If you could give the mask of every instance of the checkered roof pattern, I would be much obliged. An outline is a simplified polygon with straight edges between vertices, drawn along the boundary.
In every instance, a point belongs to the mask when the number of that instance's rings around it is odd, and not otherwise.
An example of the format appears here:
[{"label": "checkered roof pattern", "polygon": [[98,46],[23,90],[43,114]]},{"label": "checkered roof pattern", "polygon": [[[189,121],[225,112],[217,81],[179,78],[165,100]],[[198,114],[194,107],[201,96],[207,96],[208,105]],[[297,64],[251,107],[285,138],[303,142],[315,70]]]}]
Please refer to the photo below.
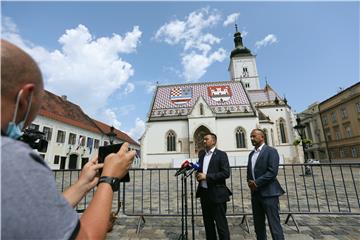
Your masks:
[{"label": "checkered roof pattern", "polygon": [[[169,109],[186,109],[188,110],[192,108],[200,96],[205,100],[208,105],[217,111],[222,106],[240,106],[248,108],[246,109],[251,109],[250,102],[241,83],[239,82],[208,82],[206,83],[199,83],[178,85],[158,86],[154,100],[151,112],[158,110]],[[213,100],[208,94],[208,86],[224,86],[229,85],[231,89],[232,94],[231,98],[227,101],[222,102]],[[179,87],[183,89],[190,88],[192,89],[192,99],[184,104],[174,104],[170,99],[171,92],[175,88],[179,88]]]}]

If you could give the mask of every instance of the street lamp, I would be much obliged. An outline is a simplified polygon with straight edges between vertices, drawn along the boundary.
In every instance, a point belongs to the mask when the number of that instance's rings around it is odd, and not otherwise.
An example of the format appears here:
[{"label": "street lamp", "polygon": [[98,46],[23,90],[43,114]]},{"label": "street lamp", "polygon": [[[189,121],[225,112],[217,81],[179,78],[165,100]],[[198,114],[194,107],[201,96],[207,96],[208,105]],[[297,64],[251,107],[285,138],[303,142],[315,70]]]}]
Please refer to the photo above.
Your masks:
[{"label": "street lamp", "polygon": [[306,150],[306,144],[304,143],[305,135],[305,130],[306,126],[303,124],[301,124],[301,120],[299,116],[299,114],[296,119],[297,125],[293,127],[295,128],[298,133],[300,137],[303,151],[304,155],[305,171],[305,175],[311,175],[311,170],[307,164],[308,162]]},{"label": "street lamp", "polygon": [[114,127],[112,126],[110,127],[110,131],[111,132],[107,133],[107,137],[108,136],[110,141],[110,145],[112,145],[114,141],[114,140],[117,135],[118,134],[114,133]]}]

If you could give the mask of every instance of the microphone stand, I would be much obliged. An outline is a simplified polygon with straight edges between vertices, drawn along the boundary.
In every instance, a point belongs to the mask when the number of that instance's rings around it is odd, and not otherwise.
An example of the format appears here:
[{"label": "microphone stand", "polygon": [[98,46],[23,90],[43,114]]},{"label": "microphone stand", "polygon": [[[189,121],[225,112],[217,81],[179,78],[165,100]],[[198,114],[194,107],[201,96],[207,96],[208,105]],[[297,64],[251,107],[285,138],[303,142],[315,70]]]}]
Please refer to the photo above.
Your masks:
[{"label": "microphone stand", "polygon": [[194,169],[192,169],[189,174],[188,173],[186,177],[190,176],[190,180],[191,192],[190,191],[191,199],[191,213],[192,229],[192,239],[194,240],[195,238],[195,228],[194,211],[194,201],[193,184],[193,175]]},{"label": "microphone stand", "polygon": [[186,172],[185,172],[181,174],[181,215],[181,222],[182,224],[181,229],[181,233],[178,239],[179,240],[186,240],[188,239],[187,224],[187,197],[186,190],[187,192],[186,181]]}]

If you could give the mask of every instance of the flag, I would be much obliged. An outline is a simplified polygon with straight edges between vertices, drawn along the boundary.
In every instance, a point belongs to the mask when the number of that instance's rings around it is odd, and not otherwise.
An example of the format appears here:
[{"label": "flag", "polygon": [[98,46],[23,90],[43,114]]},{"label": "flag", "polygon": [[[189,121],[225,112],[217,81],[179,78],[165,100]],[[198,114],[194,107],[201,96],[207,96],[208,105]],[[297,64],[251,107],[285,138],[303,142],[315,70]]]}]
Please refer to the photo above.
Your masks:
[{"label": "flag", "polygon": [[79,149],[82,144],[82,142],[84,138],[84,136],[80,136],[79,138],[78,145],[76,149],[76,151]]},{"label": "flag", "polygon": [[89,149],[89,154],[91,154],[93,145],[93,138],[89,138],[88,136],[87,146]]}]

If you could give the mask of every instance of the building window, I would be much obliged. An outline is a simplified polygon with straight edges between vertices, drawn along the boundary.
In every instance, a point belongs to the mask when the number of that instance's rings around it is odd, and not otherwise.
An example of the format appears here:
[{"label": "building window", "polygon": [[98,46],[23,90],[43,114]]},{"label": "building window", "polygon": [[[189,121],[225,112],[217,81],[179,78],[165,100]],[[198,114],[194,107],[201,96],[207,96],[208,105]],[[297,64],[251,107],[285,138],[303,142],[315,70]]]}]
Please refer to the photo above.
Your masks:
[{"label": "building window", "polygon": [[331,117],[332,123],[336,123],[337,121],[336,112],[332,112],[334,113],[331,113]]},{"label": "building window", "polygon": [[357,158],[358,156],[357,148],[358,147],[355,146],[351,147],[351,153],[353,158]]},{"label": "building window", "polygon": [[73,145],[77,144],[76,143],[76,134],[72,133],[70,133],[69,136],[68,144]]},{"label": "building window", "polygon": [[99,145],[100,141],[98,139],[94,139],[94,149],[98,149],[99,147]]},{"label": "building window", "polygon": [[237,128],[236,133],[236,147],[239,148],[246,148],[245,136],[246,136],[245,130],[242,128]]},{"label": "building window", "polygon": [[245,83],[245,88],[249,88],[250,87],[250,83]]},{"label": "building window", "polygon": [[87,142],[86,147],[92,149],[93,145],[93,138],[88,137],[87,140]]},{"label": "building window", "polygon": [[63,143],[65,142],[65,138],[66,132],[61,130],[58,130],[57,135],[57,143]]},{"label": "building window", "polygon": [[360,102],[359,102],[357,103],[356,104],[357,112],[360,113]]},{"label": "building window", "polygon": [[79,146],[85,146],[86,138],[85,136],[79,135]]},{"label": "building window", "polygon": [[263,129],[264,135],[264,141],[266,145],[269,145],[268,136],[269,138],[268,133],[267,129]]},{"label": "building window", "polygon": [[326,125],[328,124],[328,120],[326,115],[324,115],[322,119],[323,119],[323,124]]},{"label": "building window", "polygon": [[347,137],[352,137],[352,131],[351,126],[347,126],[346,128],[345,126],[345,132],[346,130]]},{"label": "building window", "polygon": [[345,152],[344,148],[340,148],[340,158],[344,158],[345,156]]},{"label": "building window", "polygon": [[330,129],[325,129],[325,133],[327,141],[331,141],[332,140],[331,135]]},{"label": "building window", "polygon": [[204,115],[204,112],[203,105],[204,104],[200,103],[200,115]]},{"label": "building window", "polygon": [[51,141],[52,133],[52,128],[46,127],[44,125],[43,130],[43,132],[45,136],[45,140],[49,141],[47,142]]},{"label": "building window", "polygon": [[285,127],[285,123],[283,119],[280,119],[279,126],[280,129],[281,143],[287,143],[286,134]]},{"label": "building window", "polygon": [[340,130],[337,126],[337,128],[334,128],[336,140],[340,140],[341,138]]},{"label": "building window", "polygon": [[30,130],[34,130],[39,131],[39,125],[35,124],[30,124],[28,128]]},{"label": "building window", "polygon": [[340,110],[342,118],[343,119],[347,118],[348,116],[348,114],[346,108],[344,107],[345,108],[341,108]]},{"label": "building window", "polygon": [[59,155],[55,155],[54,158],[54,164],[59,164],[59,160],[60,156]]},{"label": "building window", "polygon": [[243,76],[244,77],[248,77],[249,75],[248,68],[247,67],[243,67],[242,77]]},{"label": "building window", "polygon": [[176,138],[175,133],[174,131],[170,131],[167,135],[167,151],[176,151]]}]

